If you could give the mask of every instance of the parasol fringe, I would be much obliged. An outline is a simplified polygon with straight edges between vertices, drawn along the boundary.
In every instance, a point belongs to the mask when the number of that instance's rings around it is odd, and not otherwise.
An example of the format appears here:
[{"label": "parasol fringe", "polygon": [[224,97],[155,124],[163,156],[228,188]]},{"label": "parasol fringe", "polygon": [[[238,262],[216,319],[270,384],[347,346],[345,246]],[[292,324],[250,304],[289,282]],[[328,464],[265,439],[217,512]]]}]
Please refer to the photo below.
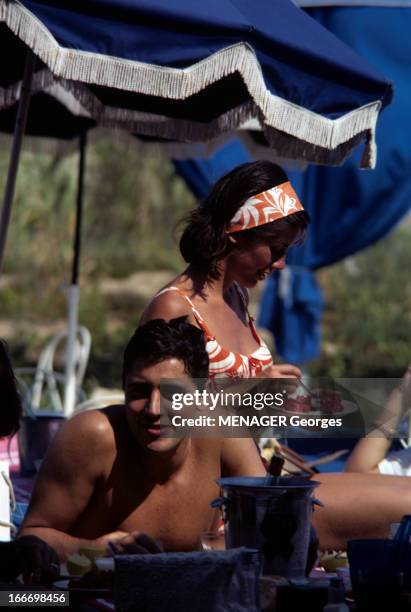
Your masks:
[{"label": "parasol fringe", "polygon": [[[6,88],[0,88],[0,109],[6,109],[16,104],[19,100],[21,92],[21,81],[18,82]],[[35,73],[32,78],[31,91],[33,93],[37,93],[44,90],[55,82],[55,79],[48,69],[44,69]]]},{"label": "parasol fringe", "polygon": [[[239,130],[236,135],[241,135],[241,128],[249,119],[261,115],[259,110],[251,100],[225,113],[207,124],[134,111],[103,106],[96,97],[91,94],[87,88],[77,83],[61,81],[57,98],[65,105],[65,95],[69,90],[86,110],[104,127],[122,129],[133,133],[151,137],[179,141],[167,144],[170,154],[176,153],[178,157],[187,156],[182,150],[181,141],[187,143],[218,140],[221,144],[223,138],[229,137],[235,130]],[[376,160],[376,149],[374,141],[374,131],[367,128],[368,120],[356,125],[360,131],[336,147],[331,149],[304,141],[286,134],[281,130],[264,125],[264,119],[260,118],[261,129],[270,145],[264,153],[259,148],[257,156],[272,159],[282,160],[286,163],[296,160],[303,163],[315,162],[319,164],[340,165],[349,157],[354,147],[367,139],[361,167],[374,167]],[[168,143],[162,142],[161,147]],[[375,114],[374,126],[377,118]],[[211,151],[215,149],[211,144]]]},{"label": "parasol fringe", "polygon": [[[214,138],[223,131],[231,131],[239,128],[248,119],[259,117],[269,144],[283,157],[336,165],[342,163],[351,151],[353,142],[367,140],[361,167],[373,167],[375,163],[375,126],[382,104],[378,100],[332,120],[278,97],[267,90],[258,60],[252,48],[246,43],[236,43],[185,69],[177,69],[146,64],[139,62],[61,47],[43,24],[18,1],[0,0],[0,18],[49,68],[74,95],[93,118],[104,126],[118,127],[152,136],[182,140],[201,140]],[[252,100],[206,124],[198,122],[157,116],[126,109],[111,108],[101,104],[97,98],[84,84],[95,84],[169,99],[184,100],[201,91],[210,85],[234,73],[240,73]],[[15,88],[13,93],[0,92],[0,99],[9,100],[17,94]]]}]

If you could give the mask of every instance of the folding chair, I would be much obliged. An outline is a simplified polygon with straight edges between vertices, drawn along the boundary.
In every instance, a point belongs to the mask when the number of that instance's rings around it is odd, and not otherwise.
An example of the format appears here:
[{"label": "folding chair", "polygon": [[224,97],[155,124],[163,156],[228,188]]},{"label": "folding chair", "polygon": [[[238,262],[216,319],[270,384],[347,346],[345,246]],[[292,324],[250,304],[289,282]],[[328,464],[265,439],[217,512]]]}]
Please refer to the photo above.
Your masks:
[{"label": "folding chair", "polygon": [[[34,416],[38,412],[45,409],[61,414],[63,413],[62,389],[64,389],[65,379],[64,368],[62,373],[55,370],[55,359],[57,351],[63,341],[67,341],[68,331],[64,330],[55,335],[47,344],[41,353],[36,368],[23,367],[15,369],[25,412],[30,416]],[[91,334],[84,326],[78,326],[75,356],[75,368],[77,395],[77,401],[82,402],[86,400],[86,394],[81,388],[88,362],[91,345]]]}]

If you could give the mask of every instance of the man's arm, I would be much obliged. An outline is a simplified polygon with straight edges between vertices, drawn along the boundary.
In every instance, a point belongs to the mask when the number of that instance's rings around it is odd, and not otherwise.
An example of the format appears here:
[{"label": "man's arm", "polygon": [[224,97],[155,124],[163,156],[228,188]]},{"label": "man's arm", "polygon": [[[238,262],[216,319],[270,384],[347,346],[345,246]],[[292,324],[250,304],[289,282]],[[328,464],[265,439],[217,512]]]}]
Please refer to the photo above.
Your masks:
[{"label": "man's arm", "polygon": [[222,441],[221,458],[221,472],[223,477],[250,476],[258,477],[261,476],[266,476],[266,471],[261,460],[260,455],[255,440],[251,438],[227,438]]},{"label": "man's arm", "polygon": [[35,535],[53,547],[63,560],[84,545],[95,545],[104,546],[111,537],[117,537],[121,534],[111,534],[91,540],[79,538],[67,535],[90,501],[98,479],[103,476],[105,458],[113,456],[113,434],[111,426],[104,413],[96,410],[83,413],[69,420],[57,434],[44,460],[34,489],[29,508],[21,529],[21,535]]}]

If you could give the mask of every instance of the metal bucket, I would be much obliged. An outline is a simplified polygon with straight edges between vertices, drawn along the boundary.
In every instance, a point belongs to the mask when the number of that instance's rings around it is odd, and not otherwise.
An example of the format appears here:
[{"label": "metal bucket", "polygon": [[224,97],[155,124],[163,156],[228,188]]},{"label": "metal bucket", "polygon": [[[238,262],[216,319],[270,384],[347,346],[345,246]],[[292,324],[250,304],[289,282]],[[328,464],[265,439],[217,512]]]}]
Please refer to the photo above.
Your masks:
[{"label": "metal bucket", "polygon": [[29,477],[34,475],[37,471],[36,465],[43,459],[53,437],[66,420],[64,416],[51,413],[45,414],[38,414],[34,417],[28,416],[24,416],[21,421],[18,433],[19,456],[20,462],[20,475]]},{"label": "metal bucket", "polygon": [[304,582],[310,539],[313,504],[323,505],[313,497],[314,488],[321,483],[306,478],[288,477],[242,477],[240,478],[222,478],[217,481],[222,490],[222,496],[213,502],[213,506],[222,506],[225,525],[226,548],[234,548],[243,546],[260,549],[264,559],[263,574],[277,575]]}]

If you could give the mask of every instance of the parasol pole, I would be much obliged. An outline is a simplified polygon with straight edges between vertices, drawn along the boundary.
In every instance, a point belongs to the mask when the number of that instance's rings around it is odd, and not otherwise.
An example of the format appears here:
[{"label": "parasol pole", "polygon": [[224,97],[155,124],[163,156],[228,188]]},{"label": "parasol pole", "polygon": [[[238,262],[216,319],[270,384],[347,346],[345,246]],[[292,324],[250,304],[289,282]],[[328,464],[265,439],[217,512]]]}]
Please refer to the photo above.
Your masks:
[{"label": "parasol pole", "polygon": [[35,56],[29,48],[27,53],[17,113],[11,152],[4,192],[0,223],[0,274],[2,269],[3,259],[14,194],[22,143],[25,131],[30,100],[32,79],[36,60]]},{"label": "parasol pole", "polygon": [[73,257],[71,283],[68,289],[68,331],[66,351],[65,381],[64,398],[64,416],[69,417],[73,414],[76,403],[76,349],[80,290],[78,281],[79,277],[79,267],[81,248],[81,235],[83,211],[84,183],[86,146],[86,135],[84,132],[80,137],[76,209],[76,220],[73,250]]}]

